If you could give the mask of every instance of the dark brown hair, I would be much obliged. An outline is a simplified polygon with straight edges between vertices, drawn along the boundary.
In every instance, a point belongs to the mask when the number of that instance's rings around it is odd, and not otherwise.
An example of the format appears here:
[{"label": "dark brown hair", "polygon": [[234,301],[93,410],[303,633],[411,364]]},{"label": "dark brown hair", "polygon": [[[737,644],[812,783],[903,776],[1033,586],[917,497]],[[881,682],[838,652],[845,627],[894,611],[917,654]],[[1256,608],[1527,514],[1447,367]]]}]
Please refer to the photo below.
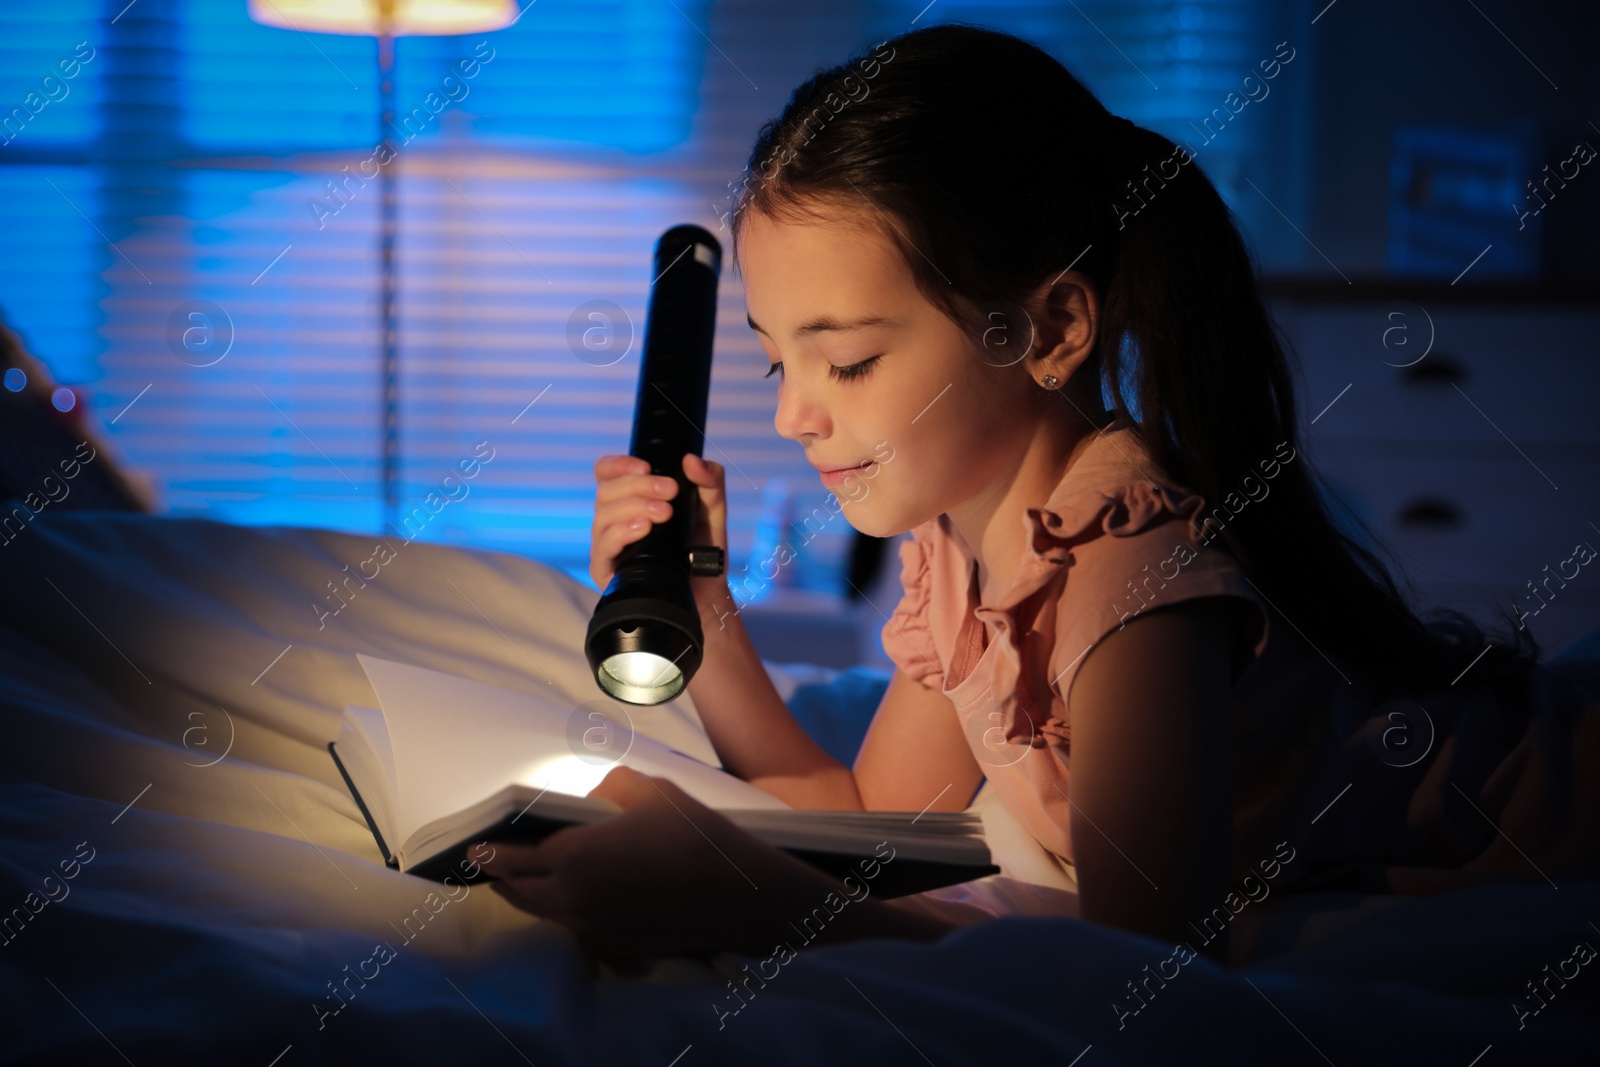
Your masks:
[{"label": "dark brown hair", "polygon": [[[733,238],[750,208],[789,221],[851,204],[882,218],[923,293],[959,325],[972,330],[977,310],[996,301],[1017,304],[1070,266],[1091,278],[1102,299],[1098,351],[1079,373],[1100,377],[1112,410],[1135,419],[1143,442],[1167,476],[1204,497],[1209,512],[1286,445],[1299,453],[1294,384],[1278,333],[1258,288],[1255,264],[1224,201],[1196,163],[1167,137],[1116,118],[1052,56],[1020,38],[972,26],[947,24],[911,31],[815,74],[794,91],[781,113],[760,129],[734,203]],[[1449,683],[1471,663],[1470,683],[1491,682],[1508,695],[1519,691],[1539,648],[1524,630],[1498,640],[1479,661],[1484,634],[1463,612],[1440,611],[1427,626],[1408,605],[1383,561],[1332,521],[1317,476],[1303,455],[1281,466],[1267,502],[1226,516],[1224,539],[1278,616],[1330,658],[1393,692]]]}]

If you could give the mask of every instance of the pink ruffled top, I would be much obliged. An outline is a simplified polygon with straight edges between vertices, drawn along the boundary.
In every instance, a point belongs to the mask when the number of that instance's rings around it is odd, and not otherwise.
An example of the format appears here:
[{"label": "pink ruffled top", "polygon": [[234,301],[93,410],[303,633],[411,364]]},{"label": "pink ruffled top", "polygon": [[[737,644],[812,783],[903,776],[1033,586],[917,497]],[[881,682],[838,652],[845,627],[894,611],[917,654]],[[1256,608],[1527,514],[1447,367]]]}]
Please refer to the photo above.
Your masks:
[{"label": "pink ruffled top", "polygon": [[[1072,859],[1070,791],[1071,713],[1067,698],[1078,668],[1094,645],[1146,610],[1196,597],[1231,595],[1255,603],[1260,625],[1245,626],[1234,661],[1235,812],[1233,866],[1237,878],[1270,863],[1280,886],[1337,868],[1349,887],[1425,890],[1447,887],[1435,867],[1531,872],[1520,858],[1496,844],[1497,832],[1459,798],[1436,764],[1469,760],[1474,770],[1465,790],[1488,816],[1510,809],[1514,793],[1538,793],[1540,773],[1571,782],[1574,767],[1503,727],[1507,718],[1486,694],[1461,688],[1428,703],[1426,758],[1411,762],[1410,751],[1423,751],[1419,713],[1415,749],[1398,754],[1392,706],[1350,669],[1342,671],[1290,628],[1280,627],[1229,547],[1232,535],[1202,529],[1206,500],[1171,483],[1140,444],[1135,426],[1124,417],[1090,440],[1042,507],[1025,510],[1026,545],[1013,585],[995,603],[979,603],[975,558],[943,515],[922,524],[899,546],[904,595],[881,632],[885,652],[900,672],[949,698],[990,787],[1014,818],[1049,852],[1069,864]],[[1597,859],[1595,818],[1573,823],[1547,799],[1524,810],[1540,839],[1592,864]],[[1492,796],[1485,788],[1492,769],[1501,779]]]},{"label": "pink ruffled top", "polygon": [[[1204,548],[1187,520],[1205,503],[1199,495],[1152,480],[1159,474],[1125,419],[1115,422],[1086,445],[1043,507],[1025,510],[1026,546],[1014,584],[996,603],[978,604],[975,559],[944,514],[917,527],[900,548],[904,597],[881,632],[886,654],[908,677],[947,696],[954,705],[976,758],[1003,803],[1046,849],[1069,862],[1072,857],[1069,808],[1070,716],[1066,698],[1079,666],[1096,643],[1151,606],[1220,593],[1260,601],[1236,561],[1214,542]],[[1264,629],[1254,649],[1259,653],[1268,641]]]}]

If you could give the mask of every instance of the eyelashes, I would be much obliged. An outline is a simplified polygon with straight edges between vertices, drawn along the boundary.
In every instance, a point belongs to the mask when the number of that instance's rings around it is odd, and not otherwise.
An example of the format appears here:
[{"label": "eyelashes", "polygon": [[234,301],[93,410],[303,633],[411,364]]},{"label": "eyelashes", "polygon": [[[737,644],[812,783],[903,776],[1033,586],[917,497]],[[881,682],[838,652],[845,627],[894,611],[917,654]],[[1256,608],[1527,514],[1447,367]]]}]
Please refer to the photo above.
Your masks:
[{"label": "eyelashes", "polygon": [[839,367],[829,364],[829,376],[835,380],[851,380],[864,377],[882,356],[875,356],[844,367]]},{"label": "eyelashes", "polygon": [[[829,378],[840,381],[846,381],[860,378],[866,375],[881,356],[874,356],[853,364],[841,367],[829,364]],[[782,360],[771,363],[768,372],[762,377],[769,378],[775,373],[780,372],[783,365]]]}]

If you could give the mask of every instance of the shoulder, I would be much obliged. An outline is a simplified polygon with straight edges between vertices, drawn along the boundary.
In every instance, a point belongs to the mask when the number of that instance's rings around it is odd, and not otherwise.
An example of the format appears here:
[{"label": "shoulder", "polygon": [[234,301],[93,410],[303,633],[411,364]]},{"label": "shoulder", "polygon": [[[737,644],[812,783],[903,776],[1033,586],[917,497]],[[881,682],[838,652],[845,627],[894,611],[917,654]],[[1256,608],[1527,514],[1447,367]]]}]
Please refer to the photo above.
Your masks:
[{"label": "shoulder", "polygon": [[1248,641],[1258,617],[1250,602],[1235,596],[1209,595],[1189,598],[1147,612],[1136,621],[1110,631],[1091,645],[1063,695],[1082,701],[1085,692],[1126,691],[1129,679],[1144,678],[1143,686],[1170,690],[1171,703],[1176,704],[1192,693],[1213,696],[1231,689],[1240,647]]},{"label": "shoulder", "polygon": [[1142,627],[1138,640],[1119,642],[1124,656],[1147,657],[1139,669],[1163,662],[1162,642],[1180,641],[1195,647],[1203,635],[1220,643],[1231,679],[1265,649],[1268,637],[1267,605],[1237,557],[1197,518],[1206,501],[1189,490],[1146,480],[1098,487],[1063,500],[1054,529],[1041,515],[1037,532],[1055,541],[1067,572],[1055,610],[1055,644],[1048,669],[1065,711],[1070,709],[1072,684],[1093,648],[1141,621],[1161,619],[1155,626]]}]

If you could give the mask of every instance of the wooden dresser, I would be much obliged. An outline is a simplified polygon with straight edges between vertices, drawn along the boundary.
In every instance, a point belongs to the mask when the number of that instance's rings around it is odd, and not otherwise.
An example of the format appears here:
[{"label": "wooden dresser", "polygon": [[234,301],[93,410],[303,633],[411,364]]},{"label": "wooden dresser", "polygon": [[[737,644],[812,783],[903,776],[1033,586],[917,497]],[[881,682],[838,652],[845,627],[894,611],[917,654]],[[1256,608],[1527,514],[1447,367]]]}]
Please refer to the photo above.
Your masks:
[{"label": "wooden dresser", "polygon": [[1600,549],[1600,288],[1371,282],[1277,280],[1267,284],[1269,302],[1299,370],[1301,425],[1308,454],[1341,507],[1359,517],[1397,555],[1419,606],[1453,606],[1488,619],[1495,605],[1519,604],[1547,656],[1600,624],[1600,557],[1584,565],[1574,548]]}]

